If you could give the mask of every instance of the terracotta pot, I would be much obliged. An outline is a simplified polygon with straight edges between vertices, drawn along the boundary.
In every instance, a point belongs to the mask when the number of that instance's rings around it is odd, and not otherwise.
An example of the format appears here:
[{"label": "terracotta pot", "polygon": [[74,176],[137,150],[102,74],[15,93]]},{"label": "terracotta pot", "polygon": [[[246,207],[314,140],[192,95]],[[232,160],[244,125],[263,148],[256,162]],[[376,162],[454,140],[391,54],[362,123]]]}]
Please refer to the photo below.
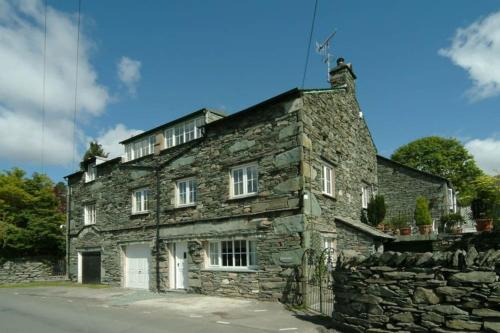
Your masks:
[{"label": "terracotta pot", "polygon": [[487,219],[487,218],[485,219],[476,219],[476,229],[479,233],[479,231],[484,231],[491,232],[493,228],[493,220],[491,219]]},{"label": "terracotta pot", "polygon": [[419,227],[419,231],[421,235],[430,235],[432,231],[432,225],[420,225]]},{"label": "terracotta pot", "polygon": [[385,229],[385,225],[381,223],[382,224],[378,224],[376,227],[377,229],[383,232]]},{"label": "terracotta pot", "polygon": [[404,235],[403,236],[407,235],[411,235],[411,228],[409,227],[406,227],[398,229],[400,230],[400,235]]}]

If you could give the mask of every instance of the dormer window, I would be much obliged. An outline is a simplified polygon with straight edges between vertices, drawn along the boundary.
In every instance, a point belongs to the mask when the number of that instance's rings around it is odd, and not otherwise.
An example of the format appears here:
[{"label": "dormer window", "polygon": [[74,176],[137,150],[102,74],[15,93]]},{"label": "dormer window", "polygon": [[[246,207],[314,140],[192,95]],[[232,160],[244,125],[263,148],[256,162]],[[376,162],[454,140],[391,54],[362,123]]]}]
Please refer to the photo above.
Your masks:
[{"label": "dormer window", "polygon": [[165,147],[168,148],[185,143],[198,138],[202,137],[202,133],[201,128],[204,124],[204,117],[200,117],[176,125],[171,127],[167,128],[164,133],[165,139]]},{"label": "dormer window", "polygon": [[138,158],[152,154],[154,151],[155,139],[155,135],[152,135],[145,138],[130,143],[125,146],[126,158],[127,161],[133,160]]},{"label": "dormer window", "polygon": [[90,163],[89,165],[88,163],[87,169],[85,173],[85,182],[89,182],[95,180],[96,178],[96,163]]}]

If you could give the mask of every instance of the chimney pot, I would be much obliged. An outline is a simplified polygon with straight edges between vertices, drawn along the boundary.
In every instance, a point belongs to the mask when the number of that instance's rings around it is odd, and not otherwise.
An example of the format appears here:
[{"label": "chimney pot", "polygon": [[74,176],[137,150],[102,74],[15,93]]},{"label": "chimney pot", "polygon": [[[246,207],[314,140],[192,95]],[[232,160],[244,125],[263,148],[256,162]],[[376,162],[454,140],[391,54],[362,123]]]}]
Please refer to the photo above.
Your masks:
[{"label": "chimney pot", "polygon": [[344,58],[340,57],[338,58],[336,63],[338,64],[336,65],[340,65],[344,63],[345,62]]}]

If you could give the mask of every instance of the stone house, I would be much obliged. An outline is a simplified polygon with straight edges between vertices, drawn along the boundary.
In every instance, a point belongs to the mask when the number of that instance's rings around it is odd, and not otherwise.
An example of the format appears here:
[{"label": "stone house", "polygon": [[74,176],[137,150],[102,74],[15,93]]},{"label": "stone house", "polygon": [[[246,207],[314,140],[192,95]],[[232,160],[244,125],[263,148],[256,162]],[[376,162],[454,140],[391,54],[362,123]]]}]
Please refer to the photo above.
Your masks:
[{"label": "stone house", "polygon": [[456,193],[451,183],[448,179],[410,167],[377,154],[378,193],[384,196],[388,208],[387,215],[387,220],[396,215],[405,215],[412,219],[415,208],[417,196],[425,196],[429,201],[430,210],[434,225],[433,228],[435,231],[442,230],[439,221],[442,215],[458,212]]},{"label": "stone house", "polygon": [[[283,300],[291,293],[290,286],[296,277],[294,273],[301,264],[304,251],[309,248],[340,250],[354,248],[369,253],[389,237],[375,229],[359,223],[363,188],[375,186],[377,182],[377,165],[376,150],[355,96],[355,77],[351,66],[339,59],[337,67],[331,70],[331,88],[310,90],[293,89],[229,116],[213,110],[203,109],[124,140],[125,156],[111,160],[93,159],[86,161],[86,169],[66,176],[70,191],[68,215],[68,271],[71,278],[81,282],[97,282],[124,287],[157,290],[182,289],[207,294]],[[347,242],[353,234],[362,242]]]}]

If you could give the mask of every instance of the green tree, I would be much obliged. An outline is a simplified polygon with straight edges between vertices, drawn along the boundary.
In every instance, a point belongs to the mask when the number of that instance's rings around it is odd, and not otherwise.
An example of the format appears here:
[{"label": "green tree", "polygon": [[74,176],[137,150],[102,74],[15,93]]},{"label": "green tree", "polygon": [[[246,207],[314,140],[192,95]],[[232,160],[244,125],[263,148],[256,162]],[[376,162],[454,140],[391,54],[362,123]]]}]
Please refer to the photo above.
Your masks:
[{"label": "green tree", "polygon": [[427,198],[421,196],[416,198],[416,207],[414,213],[415,224],[418,226],[425,225],[432,225],[432,218],[429,209],[429,203],[427,199]]},{"label": "green tree", "polygon": [[367,209],[367,219],[371,225],[376,226],[383,222],[384,218],[385,218],[387,206],[386,206],[384,197],[381,195],[376,195],[370,199]]},{"label": "green tree", "polygon": [[103,148],[101,144],[99,144],[96,139],[96,141],[90,141],[89,146],[84,155],[81,163],[80,164],[81,169],[83,170],[84,168],[85,161],[86,161],[90,158],[97,156],[102,157],[108,157],[109,153],[106,153]]},{"label": "green tree", "polygon": [[391,158],[396,161],[405,165],[449,179],[453,185],[459,192],[459,196],[462,204],[468,204],[461,199],[470,197],[472,189],[470,185],[477,177],[483,174],[482,170],[477,166],[475,161],[472,156],[458,140],[451,138],[445,138],[437,136],[431,136],[418,139],[400,147],[392,154]]},{"label": "green tree", "polygon": [[0,257],[31,255],[62,255],[64,251],[64,235],[61,226],[65,221],[65,216],[59,209],[59,201],[54,192],[54,186],[51,180],[45,175],[34,173],[31,178],[27,178],[23,170],[15,168],[10,171],[0,172]]}]

